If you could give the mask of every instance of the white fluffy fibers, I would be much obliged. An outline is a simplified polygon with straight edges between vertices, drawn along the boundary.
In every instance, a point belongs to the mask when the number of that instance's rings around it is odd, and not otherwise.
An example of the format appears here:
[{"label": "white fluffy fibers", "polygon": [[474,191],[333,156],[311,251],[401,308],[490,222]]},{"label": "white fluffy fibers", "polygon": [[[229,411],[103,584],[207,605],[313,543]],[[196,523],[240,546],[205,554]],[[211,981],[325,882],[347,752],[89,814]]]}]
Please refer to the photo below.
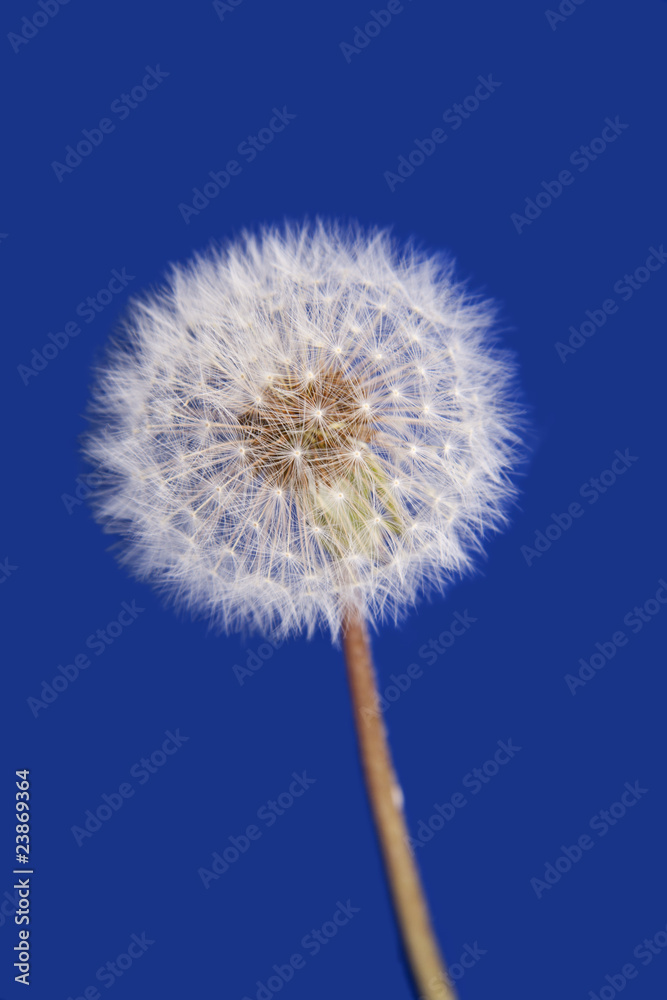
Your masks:
[{"label": "white fluffy fibers", "polygon": [[104,487],[95,494],[96,514],[107,530],[122,534],[121,557],[140,578],[152,580],[178,601],[227,630],[246,626],[282,636],[325,626],[336,637],[350,607],[360,611],[371,623],[386,616],[396,619],[422,590],[439,587],[468,569],[487,532],[502,525],[513,488],[508,477],[521,452],[513,363],[494,343],[492,305],[469,296],[443,259],[396,247],[387,233],[320,223],[262,229],[172,270],[167,286],[132,304],[124,335],[112,343],[94,389],[86,454],[102,471]]}]

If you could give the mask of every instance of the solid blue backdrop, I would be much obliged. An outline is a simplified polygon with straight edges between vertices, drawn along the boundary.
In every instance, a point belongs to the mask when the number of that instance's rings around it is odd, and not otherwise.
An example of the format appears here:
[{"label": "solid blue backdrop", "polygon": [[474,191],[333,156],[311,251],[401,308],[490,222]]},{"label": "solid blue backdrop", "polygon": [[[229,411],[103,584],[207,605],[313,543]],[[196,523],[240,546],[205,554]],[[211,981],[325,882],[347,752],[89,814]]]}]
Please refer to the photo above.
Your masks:
[{"label": "solid blue backdrop", "polygon": [[[667,984],[664,824],[664,640],[667,624],[664,495],[664,291],[665,287],[664,68],[665,3],[568,2],[548,10],[533,2],[282,4],[257,0],[179,5],[8,0],[3,9],[4,175],[0,251],[6,306],[2,395],[5,484],[0,579],[4,634],[0,867],[0,998],[23,996],[15,976],[14,770],[30,768],[32,825],[30,937],[32,996],[39,1000],[114,997],[321,998],[412,997],[360,774],[341,654],[325,636],[260,649],[262,637],[220,637],[175,614],[117,566],[83,499],[90,487],[78,449],[92,366],[132,295],[159,281],[167,265],[258,222],[323,215],[385,226],[456,257],[459,276],[500,302],[506,343],[516,352],[533,427],[532,453],[510,529],[492,542],[478,573],[414,612],[400,629],[382,627],[374,645],[388,724],[434,921],[463,1000],[497,997],[653,1000]],[[448,649],[429,650],[457,613],[471,625]],[[272,121],[284,125],[268,143],[247,144]],[[264,664],[241,684],[234,669],[261,660]],[[424,670],[406,689],[402,678],[411,662]],[[458,791],[466,805],[446,807]],[[220,176],[234,158],[241,169]]]}]

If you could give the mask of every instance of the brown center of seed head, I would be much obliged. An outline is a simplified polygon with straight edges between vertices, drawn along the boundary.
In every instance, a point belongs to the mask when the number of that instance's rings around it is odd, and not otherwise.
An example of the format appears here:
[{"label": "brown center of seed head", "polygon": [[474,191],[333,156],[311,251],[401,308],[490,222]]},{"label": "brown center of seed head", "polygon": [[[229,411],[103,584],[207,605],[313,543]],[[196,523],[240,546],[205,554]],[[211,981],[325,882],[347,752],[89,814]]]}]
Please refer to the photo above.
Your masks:
[{"label": "brown center of seed head", "polygon": [[370,409],[364,404],[359,384],[334,367],[298,376],[290,374],[272,379],[258,402],[239,417],[252,466],[256,473],[278,487],[298,488],[307,484],[332,485],[349,471],[352,453],[356,450],[363,451],[372,438],[373,430]]}]

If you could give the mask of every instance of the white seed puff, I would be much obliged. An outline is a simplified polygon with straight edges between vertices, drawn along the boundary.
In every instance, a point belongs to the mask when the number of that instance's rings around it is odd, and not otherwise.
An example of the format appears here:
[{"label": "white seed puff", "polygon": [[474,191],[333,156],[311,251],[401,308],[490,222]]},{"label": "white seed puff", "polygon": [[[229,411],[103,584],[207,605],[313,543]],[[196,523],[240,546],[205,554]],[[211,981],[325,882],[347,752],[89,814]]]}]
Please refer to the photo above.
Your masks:
[{"label": "white seed puff", "polygon": [[94,496],[96,514],[107,530],[122,535],[121,558],[141,579],[150,579],[197,614],[228,630],[247,626],[280,636],[327,627],[337,637],[347,608],[356,608],[370,621],[399,616],[421,591],[440,586],[468,569],[487,532],[502,525],[513,489],[509,476],[521,452],[512,360],[495,345],[493,308],[453,282],[451,265],[441,258],[396,247],[387,233],[320,223],[262,229],[173,268],[166,286],[132,303],[123,334],[112,342],[94,387],[85,453],[102,474],[103,486]]}]

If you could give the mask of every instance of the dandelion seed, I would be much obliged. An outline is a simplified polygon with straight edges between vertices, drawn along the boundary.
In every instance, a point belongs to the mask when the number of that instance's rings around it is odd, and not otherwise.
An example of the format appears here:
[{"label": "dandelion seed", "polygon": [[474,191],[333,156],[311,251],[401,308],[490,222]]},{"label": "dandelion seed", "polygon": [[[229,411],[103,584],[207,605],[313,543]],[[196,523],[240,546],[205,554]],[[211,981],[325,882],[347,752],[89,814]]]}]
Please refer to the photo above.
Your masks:
[{"label": "dandelion seed", "polygon": [[[281,638],[322,628],[343,637],[358,734],[370,794],[378,817],[393,809],[394,825],[378,824],[391,883],[415,977],[424,997],[451,997],[411,854],[376,699],[366,624],[399,619],[423,591],[444,587],[469,567],[488,533],[503,526],[514,491],[510,477],[522,450],[512,360],[494,344],[492,308],[453,282],[451,264],[412,250],[401,254],[387,234],[319,224],[267,229],[175,267],[166,286],[132,305],[124,338],[115,342],[100,370],[91,405],[92,426],[84,449],[107,483],[93,498],[99,521],[122,537],[121,559],[138,575],[225,630],[248,626]],[[211,480],[220,499],[209,503]]]}]

